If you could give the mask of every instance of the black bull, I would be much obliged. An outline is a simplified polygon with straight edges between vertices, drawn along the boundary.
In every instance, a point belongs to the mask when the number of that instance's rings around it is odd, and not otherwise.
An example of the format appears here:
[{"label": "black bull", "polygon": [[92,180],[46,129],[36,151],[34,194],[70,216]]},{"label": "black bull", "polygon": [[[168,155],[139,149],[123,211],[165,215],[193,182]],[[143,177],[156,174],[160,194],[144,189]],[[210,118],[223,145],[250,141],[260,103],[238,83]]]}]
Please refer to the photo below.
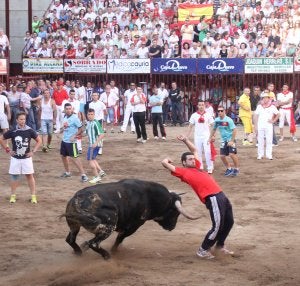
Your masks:
[{"label": "black bull", "polygon": [[133,233],[148,220],[153,220],[165,229],[170,231],[175,228],[180,213],[190,219],[198,219],[188,215],[181,206],[181,199],[180,195],[173,192],[169,192],[167,188],[160,184],[153,182],[131,179],[127,179],[117,182],[97,185],[85,188],[77,192],[67,204],[65,216],[70,229],[66,241],[74,250],[75,254],[82,255],[82,250],[76,242],[76,238],[81,226],[96,236],[82,245],[86,249],[90,248],[103,256],[107,260],[111,255],[100,246],[100,242],[109,237],[113,231],[117,231],[118,235],[111,250],[116,251],[119,245],[125,238]]}]

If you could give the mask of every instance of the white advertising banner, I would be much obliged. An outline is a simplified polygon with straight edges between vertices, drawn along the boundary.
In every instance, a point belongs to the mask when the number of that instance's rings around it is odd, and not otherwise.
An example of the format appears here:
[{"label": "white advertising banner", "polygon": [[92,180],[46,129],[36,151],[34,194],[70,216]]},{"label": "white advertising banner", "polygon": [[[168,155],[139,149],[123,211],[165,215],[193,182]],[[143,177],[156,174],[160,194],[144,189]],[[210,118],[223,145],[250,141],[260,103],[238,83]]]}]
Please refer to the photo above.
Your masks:
[{"label": "white advertising banner", "polygon": [[23,72],[26,73],[63,73],[63,60],[61,59],[45,59],[41,58],[35,59],[31,59],[27,58],[29,59],[23,59]]},{"label": "white advertising banner", "polygon": [[293,58],[289,57],[284,57],[286,58],[249,58],[245,59],[245,74],[256,73],[293,73],[293,67],[294,65]]},{"label": "white advertising banner", "polygon": [[69,73],[106,73],[106,59],[65,59],[64,62],[64,72]]},{"label": "white advertising banner", "polygon": [[124,74],[128,73],[137,74],[150,74],[151,70],[150,69],[150,59],[108,59],[107,62],[107,73],[112,74]]}]

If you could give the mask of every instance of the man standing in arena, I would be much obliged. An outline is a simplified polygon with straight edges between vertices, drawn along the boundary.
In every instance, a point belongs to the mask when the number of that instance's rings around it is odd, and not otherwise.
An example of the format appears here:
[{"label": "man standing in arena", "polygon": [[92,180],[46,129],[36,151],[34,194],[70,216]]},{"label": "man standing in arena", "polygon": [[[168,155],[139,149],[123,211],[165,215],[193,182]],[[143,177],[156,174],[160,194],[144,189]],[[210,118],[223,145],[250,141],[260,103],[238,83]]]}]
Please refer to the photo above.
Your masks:
[{"label": "man standing in arena", "polygon": [[197,149],[200,163],[203,170],[202,155],[203,151],[204,151],[207,168],[208,173],[212,175],[214,166],[211,155],[210,134],[210,129],[214,122],[213,116],[205,111],[205,104],[203,100],[200,100],[197,105],[198,111],[192,114],[189,121],[189,125],[187,135],[188,139],[194,126],[194,143]]},{"label": "man standing in arena", "polygon": [[135,126],[133,120],[132,112],[133,108],[130,101],[131,101],[132,96],[136,93],[135,83],[131,82],[130,85],[129,89],[126,90],[123,97],[124,109],[125,107],[124,115],[123,124],[120,129],[120,133],[126,132],[129,121],[130,119],[131,127],[131,132],[134,133],[135,133]]},{"label": "man standing in arena", "polygon": [[60,133],[60,131],[62,127],[63,115],[63,111],[64,107],[62,106],[62,102],[66,99],[68,99],[68,95],[66,90],[63,87],[63,83],[59,82],[57,82],[57,89],[54,90],[53,93],[52,97],[54,100],[56,104],[57,113],[56,120],[56,129],[55,133]]},{"label": "man standing in arena", "polygon": [[88,181],[88,178],[85,173],[80,159],[78,156],[78,151],[77,147],[76,138],[82,134],[82,124],[76,114],[73,114],[73,108],[71,103],[66,103],[64,107],[65,115],[63,121],[63,129],[64,127],[63,138],[61,144],[60,152],[62,160],[65,170],[61,177],[66,178],[71,177],[69,162],[70,158],[74,163],[81,174],[81,181],[84,182]]},{"label": "man standing in arena", "polygon": [[220,187],[210,175],[200,169],[201,167],[197,150],[193,143],[184,136],[182,135],[177,138],[186,144],[190,152],[182,153],[181,160],[183,167],[177,167],[173,165],[171,159],[167,158],[162,161],[162,165],[171,172],[172,175],[178,177],[184,182],[191,186],[201,201],[201,202],[205,204],[207,209],[209,210],[212,223],[212,227],[206,235],[197,253],[197,256],[203,259],[213,259],[214,257],[210,250],[216,243],[216,250],[226,255],[233,255],[234,253],[225,247],[225,241],[234,223],[232,208],[232,205],[226,196],[222,191]]},{"label": "man standing in arena", "polygon": [[178,121],[181,127],[183,125],[182,104],[181,100],[183,99],[182,94],[180,90],[177,86],[177,84],[176,82],[172,82],[171,84],[171,88],[169,92],[169,96],[171,101],[172,114],[172,118],[173,124],[175,127]]},{"label": "man standing in arena", "polygon": [[251,109],[250,92],[250,88],[246,87],[243,93],[240,97],[238,102],[239,106],[239,116],[243,124],[244,128],[245,137],[243,143],[244,146],[248,146],[254,144],[252,143],[253,139],[253,133],[252,114]]},{"label": "man standing in arena", "polygon": [[295,142],[298,140],[295,136],[296,129],[292,104],[293,102],[293,93],[289,90],[289,86],[285,83],[282,88],[282,92],[277,95],[277,103],[280,109],[280,116],[279,123],[280,133],[280,137],[279,141],[284,141],[283,130],[285,119],[286,119],[290,128],[290,133],[293,141]]},{"label": "man standing in arena", "polygon": [[[36,186],[34,176],[33,177],[34,171],[32,157],[39,148],[41,144],[41,140],[37,133],[33,129],[26,125],[26,116],[25,112],[21,112],[17,114],[16,120],[17,124],[15,129],[10,130],[3,134],[0,138],[0,144],[11,157],[9,172],[11,179],[10,185],[11,189],[10,203],[16,203],[16,190],[19,184],[20,175],[25,175],[31,194],[31,203],[35,204],[37,203],[36,190]],[[5,140],[10,139],[12,140],[12,150],[6,146]],[[35,139],[36,143],[33,149],[31,151],[30,145],[31,139]]]},{"label": "man standing in arena", "polygon": [[[217,129],[219,129],[221,137],[221,142],[220,151],[221,159],[223,163],[227,168],[224,174],[226,177],[231,176],[235,177],[239,174],[238,159],[237,155],[236,140],[237,129],[232,119],[225,115],[225,110],[223,106],[219,106],[217,112],[218,110],[218,116],[215,120],[213,130],[210,137],[210,141],[215,141],[215,134]],[[227,156],[230,156],[233,162],[233,169],[227,159]]]}]

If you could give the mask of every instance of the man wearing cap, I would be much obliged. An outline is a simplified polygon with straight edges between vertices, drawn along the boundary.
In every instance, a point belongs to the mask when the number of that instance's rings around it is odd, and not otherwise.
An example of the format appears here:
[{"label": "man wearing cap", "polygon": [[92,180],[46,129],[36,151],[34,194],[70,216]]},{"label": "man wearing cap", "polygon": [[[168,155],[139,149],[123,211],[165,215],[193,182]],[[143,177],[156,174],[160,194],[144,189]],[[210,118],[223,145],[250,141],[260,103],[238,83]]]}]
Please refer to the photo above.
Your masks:
[{"label": "man wearing cap", "polygon": [[60,133],[60,130],[62,126],[63,120],[63,114],[62,114],[64,107],[63,109],[62,103],[64,100],[69,98],[67,92],[63,87],[63,83],[59,81],[57,83],[57,88],[58,89],[54,90],[52,97],[54,99],[56,106],[57,113],[56,122],[56,129],[55,133]]},{"label": "man wearing cap", "polygon": [[[257,159],[260,160],[266,155],[266,159],[273,160],[272,153],[273,125],[278,119],[280,115],[276,107],[273,105],[269,95],[269,90],[265,90],[260,97],[262,98],[261,102],[257,107],[254,114],[254,118],[255,128],[257,132],[258,148],[258,154]],[[264,144],[265,146],[267,148],[264,148]]]}]

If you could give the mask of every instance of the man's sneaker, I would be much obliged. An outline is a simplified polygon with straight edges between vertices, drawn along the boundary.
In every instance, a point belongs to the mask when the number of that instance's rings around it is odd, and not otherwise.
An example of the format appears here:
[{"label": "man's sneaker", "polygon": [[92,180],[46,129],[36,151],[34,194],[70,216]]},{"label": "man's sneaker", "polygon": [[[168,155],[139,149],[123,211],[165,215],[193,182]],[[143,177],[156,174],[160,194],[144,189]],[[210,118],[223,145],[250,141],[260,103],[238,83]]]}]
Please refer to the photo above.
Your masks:
[{"label": "man's sneaker", "polygon": [[131,131],[131,134],[135,134],[135,131]]},{"label": "man's sneaker", "polygon": [[262,156],[258,156],[257,159],[257,160],[261,160],[263,157]]},{"label": "man's sneaker", "polygon": [[141,142],[144,144],[148,141],[143,139]]},{"label": "man's sneaker", "polygon": [[284,138],[282,135],[279,139],[280,143],[281,142],[285,139]]},{"label": "man's sneaker", "polygon": [[137,141],[138,142],[142,142],[143,139],[142,138],[138,138]]},{"label": "man's sneaker", "polygon": [[163,139],[165,142],[166,138],[167,137],[162,137],[162,141]]},{"label": "man's sneaker", "polygon": [[43,146],[45,147],[42,147],[42,151],[45,153],[49,152],[48,151],[47,147]]},{"label": "man's sneaker", "polygon": [[102,155],[103,151],[102,147],[100,147],[98,153],[98,155]]},{"label": "man's sneaker", "polygon": [[47,145],[47,149],[51,150],[52,149],[54,148],[50,145]]},{"label": "man's sneaker", "polygon": [[81,182],[87,182],[88,181],[88,177],[86,175],[82,175],[81,178]]},{"label": "man's sneaker", "polygon": [[230,176],[234,177],[238,175],[239,174],[239,170],[237,169],[233,169],[233,170]]},{"label": "man's sneaker", "polygon": [[213,256],[209,250],[203,250],[201,247],[196,253],[197,256],[204,259],[212,259],[216,257],[214,256]]},{"label": "man's sneaker", "polygon": [[228,169],[227,169],[224,174],[224,176],[230,176],[232,174],[233,170],[232,168]]},{"label": "man's sneaker", "polygon": [[275,145],[273,142],[272,146],[275,147],[280,146],[276,143]]},{"label": "man's sneaker", "polygon": [[160,138],[157,136],[155,136],[154,139],[157,140]]},{"label": "man's sneaker", "polygon": [[254,143],[247,141],[249,140],[244,140],[243,142],[243,146],[252,146],[253,144]]},{"label": "man's sneaker", "polygon": [[82,154],[82,149],[78,150],[78,153],[81,154]]},{"label": "man's sneaker", "polygon": [[64,172],[61,176],[62,178],[66,178],[71,177],[71,174],[68,172]]},{"label": "man's sneaker", "polygon": [[273,157],[267,157],[268,160],[273,160]]},{"label": "man's sneaker", "polygon": [[94,176],[96,177],[93,177],[93,179],[89,181],[89,183],[94,184],[95,184],[101,181],[101,177],[98,176]]},{"label": "man's sneaker", "polygon": [[31,198],[31,203],[33,204],[37,204],[37,199],[36,195],[32,195]]},{"label": "man's sneaker", "polygon": [[210,174],[214,173],[213,172],[213,169],[208,169],[207,173]]},{"label": "man's sneaker", "polygon": [[294,136],[293,135],[292,139],[295,143],[296,142],[299,140]]},{"label": "man's sneaker", "polygon": [[119,130],[118,133],[124,133],[124,131],[123,130]]},{"label": "man's sneaker", "polygon": [[15,203],[16,201],[16,195],[11,195],[10,198],[9,202],[11,203]]},{"label": "man's sneaker", "polygon": [[106,172],[102,170],[99,172],[99,176],[102,178],[108,174],[104,173]]},{"label": "man's sneaker", "polygon": [[234,252],[227,249],[228,248],[223,247],[219,248],[221,247],[216,247],[216,250],[221,253],[225,255],[234,255]]}]

